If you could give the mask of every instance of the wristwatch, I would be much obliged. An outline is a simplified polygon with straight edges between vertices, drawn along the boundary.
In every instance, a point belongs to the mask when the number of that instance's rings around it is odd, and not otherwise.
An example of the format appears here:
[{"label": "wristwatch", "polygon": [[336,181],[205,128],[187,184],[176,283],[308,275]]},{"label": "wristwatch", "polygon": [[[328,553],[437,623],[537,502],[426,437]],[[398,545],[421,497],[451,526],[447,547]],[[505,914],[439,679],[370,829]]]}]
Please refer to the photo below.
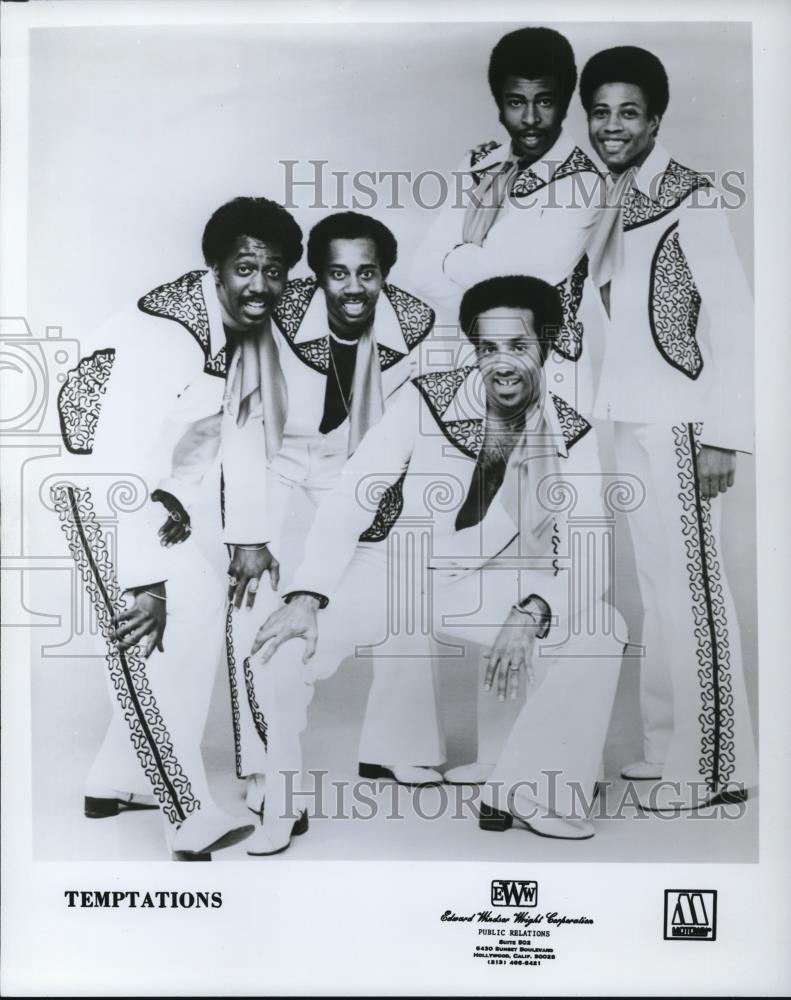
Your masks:
[{"label": "wristwatch", "polygon": [[541,625],[541,631],[536,633],[536,638],[543,639],[548,635],[551,621],[551,609],[545,600],[538,595],[532,594],[513,606],[515,610],[530,617],[534,623]]},{"label": "wristwatch", "polygon": [[294,598],[298,596],[310,596],[316,598],[319,603],[319,610],[323,609],[329,604],[329,600],[326,596],[312,591],[296,590],[287,593],[283,595],[283,600],[287,605]]}]

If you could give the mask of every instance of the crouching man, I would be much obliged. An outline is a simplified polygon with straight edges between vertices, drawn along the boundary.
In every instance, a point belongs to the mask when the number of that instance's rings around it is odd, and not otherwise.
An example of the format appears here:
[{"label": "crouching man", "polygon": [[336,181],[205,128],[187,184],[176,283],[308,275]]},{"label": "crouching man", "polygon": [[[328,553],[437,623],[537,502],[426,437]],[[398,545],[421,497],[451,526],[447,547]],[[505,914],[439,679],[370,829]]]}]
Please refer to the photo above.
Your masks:
[{"label": "crouching man", "polygon": [[306,813],[294,814],[287,795],[301,766],[300,735],[316,681],[332,674],[343,659],[365,646],[382,643],[395,622],[393,580],[405,576],[394,563],[409,546],[378,547],[358,541],[372,515],[364,500],[371,479],[388,486],[385,496],[390,532],[403,523],[425,522],[429,497],[434,497],[429,544],[418,590],[421,605],[431,609],[432,629],[484,648],[488,664],[483,682],[503,700],[515,697],[525,681],[529,693],[484,789],[480,825],[485,829],[507,830],[516,818],[535,833],[576,840],[593,836],[593,826],[578,812],[582,795],[591,802],[613,701],[622,648],[614,636],[626,634],[618,614],[601,602],[608,576],[605,565],[592,565],[591,546],[570,544],[574,508],[584,509],[587,523],[602,517],[597,443],[591,427],[567,404],[547,391],[542,368],[563,318],[558,291],[531,277],[497,277],[468,289],[460,306],[460,325],[475,346],[477,366],[423,375],[408,384],[346,465],[337,485],[320,505],[290,592],[258,632],[250,662],[255,686],[272,707],[268,737],[267,803],[262,825],[248,842],[250,855],[269,855],[286,849],[293,835],[307,830]]}]

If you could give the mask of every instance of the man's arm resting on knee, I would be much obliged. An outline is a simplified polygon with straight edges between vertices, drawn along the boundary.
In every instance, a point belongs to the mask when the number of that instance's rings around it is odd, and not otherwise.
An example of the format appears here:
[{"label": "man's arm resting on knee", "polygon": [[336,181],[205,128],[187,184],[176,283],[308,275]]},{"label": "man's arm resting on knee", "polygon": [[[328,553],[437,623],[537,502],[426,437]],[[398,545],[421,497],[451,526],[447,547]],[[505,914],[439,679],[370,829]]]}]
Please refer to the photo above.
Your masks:
[{"label": "man's arm resting on knee", "polygon": [[322,595],[302,592],[292,592],[285,597],[283,606],[273,612],[258,632],[251,651],[251,656],[262,650],[261,662],[266,663],[282,644],[293,638],[303,638],[305,642],[304,664],[315,654],[318,636],[317,611],[328,602]]}]

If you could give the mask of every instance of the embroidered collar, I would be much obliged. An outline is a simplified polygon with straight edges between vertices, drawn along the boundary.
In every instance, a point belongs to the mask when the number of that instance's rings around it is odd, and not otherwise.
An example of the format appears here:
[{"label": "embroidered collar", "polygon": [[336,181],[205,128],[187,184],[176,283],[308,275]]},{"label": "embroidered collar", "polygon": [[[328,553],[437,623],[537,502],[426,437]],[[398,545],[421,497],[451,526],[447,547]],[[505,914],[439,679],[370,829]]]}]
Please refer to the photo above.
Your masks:
[{"label": "embroidered collar", "polygon": [[[290,280],[272,316],[292,349],[306,364],[323,374],[327,374],[329,365],[329,328],[327,322],[326,298],[314,277]],[[374,323],[374,330],[381,370],[386,370],[404,357],[425,338],[433,327],[434,313],[425,303],[394,285],[385,283],[377,305]]]},{"label": "embroidered collar", "polygon": [[[480,371],[475,365],[459,369],[428,373],[413,380],[446,437],[461,451],[470,458],[477,458],[483,443],[485,408],[485,394]],[[560,397],[550,392],[543,386],[540,402],[528,419],[527,431],[539,441],[545,437],[548,449],[565,458],[569,449],[591,429],[591,425],[572,407]]]},{"label": "embroidered collar", "polygon": [[225,377],[227,360],[221,312],[211,271],[193,270],[172,281],[159,286],[140,298],[138,308],[149,315],[175,321],[184,327],[194,338],[204,353],[204,371],[208,374]]},{"label": "embroidered collar", "polygon": [[652,222],[668,214],[680,205],[694,190],[710,188],[712,184],[709,178],[675,161],[660,144],[656,143],[651,152],[635,174],[633,185],[623,198],[623,229],[627,231]]},{"label": "embroidered collar", "polygon": [[[524,178],[522,186],[535,190],[565,176],[584,171],[599,172],[592,160],[562,132],[552,147],[538,160],[520,172],[514,186],[515,192],[518,196],[520,179]],[[511,144],[490,142],[473,149],[470,154],[470,168],[477,180],[487,171],[499,166],[508,159],[519,158],[513,151]]]}]

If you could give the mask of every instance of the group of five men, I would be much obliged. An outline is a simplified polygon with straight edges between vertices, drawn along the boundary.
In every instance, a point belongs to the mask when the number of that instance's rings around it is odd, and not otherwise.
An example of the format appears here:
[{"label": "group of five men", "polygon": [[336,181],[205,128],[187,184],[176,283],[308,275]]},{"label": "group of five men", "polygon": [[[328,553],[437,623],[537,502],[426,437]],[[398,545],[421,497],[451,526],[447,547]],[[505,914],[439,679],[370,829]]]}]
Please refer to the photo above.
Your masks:
[{"label": "group of five men", "polygon": [[[307,828],[307,813],[293,806],[302,766],[300,738],[315,685],[362,647],[374,649],[374,671],[360,745],[359,774],[411,784],[481,783],[480,826],[494,831],[519,823],[542,835],[583,840],[595,831],[576,803],[594,794],[620,666],[626,626],[605,599],[609,566],[578,526],[603,524],[599,449],[595,429],[576,408],[593,389],[580,316],[583,288],[593,297],[606,336],[591,418],[612,423],[617,472],[640,479],[645,495],[629,516],[644,609],[641,680],[645,757],[621,772],[653,789],[648,808],[676,811],[716,802],[755,786],[755,754],[743,679],[739,633],[721,562],[717,495],[734,483],[735,451],[751,449],[749,387],[743,380],[751,350],[751,300],[715,190],[707,178],[671,159],[656,139],[669,97],[665,68],[647,51],[625,46],[597,53],[580,74],[580,93],[599,166],[567,137],[562,127],[578,78],[569,41],[549,28],[526,28],[504,36],[492,52],[488,79],[509,143],[486,142],[465,155],[466,202],[444,207],[412,258],[412,294],[387,281],[398,254],[394,235],[378,219],[351,211],[330,215],[311,229],[306,254],[313,277],[287,280],[302,254],[302,232],[287,210],[264,198],[238,198],[214,212],[202,237],[206,266],[150,291],[107,335],[110,346],[82,360],[60,392],[64,438],[92,469],[136,471],[152,497],[124,515],[113,537],[102,526],[90,488],[57,486],[54,499],[105,636],[116,711],[86,784],[85,814],[96,817],[160,805],[176,858],[197,860],[245,838],[254,857],[278,853]],[[477,760],[440,774],[445,752],[431,657],[436,636],[483,649]],[[199,747],[224,633],[227,651],[238,777],[245,777],[254,824],[226,814],[213,803]],[[418,360],[438,317],[463,331],[469,364],[421,372]],[[129,400],[138,397],[141,367],[146,373],[146,405],[130,415]],[[198,497],[217,494],[223,507],[202,517]]]}]

